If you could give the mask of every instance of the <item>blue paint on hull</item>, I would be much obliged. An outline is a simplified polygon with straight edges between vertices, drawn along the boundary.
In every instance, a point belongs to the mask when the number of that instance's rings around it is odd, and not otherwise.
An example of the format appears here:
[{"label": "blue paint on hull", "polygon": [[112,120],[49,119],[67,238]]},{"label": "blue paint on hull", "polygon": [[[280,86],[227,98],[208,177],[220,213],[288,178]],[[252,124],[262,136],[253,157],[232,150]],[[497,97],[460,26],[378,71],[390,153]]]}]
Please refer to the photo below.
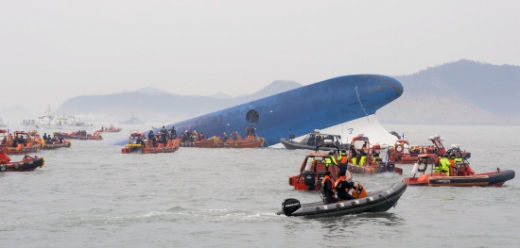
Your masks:
[{"label": "blue paint on hull", "polygon": [[[221,136],[225,131],[228,135],[235,130],[245,137],[245,127],[252,124],[256,129],[258,136],[264,137],[266,146],[277,144],[282,137],[287,137],[293,133],[296,137],[304,135],[316,129],[323,129],[373,114],[379,109],[402,95],[403,87],[401,83],[390,77],[379,75],[350,75],[330,79],[278,94],[197,117],[184,121],[168,125],[167,128],[174,126],[179,135],[187,129],[197,130],[209,137],[214,135]],[[247,112],[254,109],[259,113],[258,123],[249,123],[246,117]],[[126,141],[122,141],[115,144],[122,145]]]}]

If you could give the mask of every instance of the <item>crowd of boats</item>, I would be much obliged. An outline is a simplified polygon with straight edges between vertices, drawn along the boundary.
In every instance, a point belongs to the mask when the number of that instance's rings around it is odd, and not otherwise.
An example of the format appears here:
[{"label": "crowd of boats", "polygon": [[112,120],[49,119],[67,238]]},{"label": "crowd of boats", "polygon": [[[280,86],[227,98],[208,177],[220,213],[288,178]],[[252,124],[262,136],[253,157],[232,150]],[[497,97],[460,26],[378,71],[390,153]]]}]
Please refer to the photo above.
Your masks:
[{"label": "crowd of boats", "polygon": [[[453,145],[449,148],[445,147],[439,135],[429,137],[430,144],[413,146],[403,139],[398,139],[393,145],[379,144],[372,144],[367,136],[360,134],[347,143],[342,143],[340,135],[328,134],[315,130],[298,142],[291,136],[289,140],[281,138],[281,143],[288,149],[306,149],[311,150],[304,158],[296,174],[288,177],[288,185],[299,191],[319,191],[323,201],[304,204],[293,198],[284,199],[279,215],[316,217],[357,213],[386,211],[396,204],[408,186],[501,186],[507,181],[515,178],[515,172],[511,170],[502,170],[498,168],[494,171],[475,173],[468,160],[471,156],[470,152],[462,149],[457,145]],[[213,136],[209,137],[195,130],[186,130],[179,135],[174,127],[168,129],[164,127],[155,131],[151,130],[147,133],[135,130],[130,132],[127,143],[121,150],[122,154],[136,153],[143,154],[166,153],[174,153],[182,147],[205,148],[255,148],[264,146],[264,139],[256,134],[256,129],[252,126],[246,126],[246,137],[242,138],[238,131],[232,132],[229,137],[224,132],[221,137]],[[8,154],[26,154],[50,149],[71,148],[71,140],[102,140],[101,132],[119,132],[123,129],[112,126],[103,127],[91,134],[84,130],[78,130],[71,132],[54,132],[48,135],[44,133],[41,137],[37,130],[9,132],[5,129],[0,129],[0,171],[30,171],[44,166],[44,159],[40,157],[25,155],[21,161],[11,161]],[[354,174],[372,175],[382,173],[395,173],[403,175],[403,164],[413,164],[411,177],[404,177],[402,181],[380,190],[367,191],[362,184],[352,182]]]}]

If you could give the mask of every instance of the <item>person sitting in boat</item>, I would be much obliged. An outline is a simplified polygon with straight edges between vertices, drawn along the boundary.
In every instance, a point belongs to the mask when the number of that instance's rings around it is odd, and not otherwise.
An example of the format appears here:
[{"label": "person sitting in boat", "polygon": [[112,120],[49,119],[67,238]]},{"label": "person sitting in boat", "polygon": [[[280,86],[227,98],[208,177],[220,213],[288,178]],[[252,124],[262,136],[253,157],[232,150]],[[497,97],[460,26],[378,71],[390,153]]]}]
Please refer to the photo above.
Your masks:
[{"label": "person sitting in boat", "polygon": [[337,196],[342,199],[345,200],[349,200],[356,199],[351,195],[349,194],[349,190],[353,188],[355,186],[354,182],[351,182],[347,181],[346,176],[346,172],[344,171],[342,172],[341,172],[339,177],[336,181],[335,183],[335,187],[337,192]]},{"label": "person sitting in boat", "polygon": [[156,147],[156,139],[154,134],[152,130],[150,130],[148,135],[148,139],[152,142],[152,147]]},{"label": "person sitting in boat", "polygon": [[330,151],[327,157],[324,157],[323,161],[325,165],[325,168],[328,172],[330,166],[337,166],[338,164],[334,157],[333,153],[334,152]]},{"label": "person sitting in boat", "polygon": [[323,199],[327,204],[329,203],[333,203],[337,202],[334,191],[334,185],[330,176],[330,171],[326,170],[325,175],[322,180],[321,183],[323,198]]},{"label": "person sitting in boat", "polygon": [[337,158],[338,165],[339,167],[339,175],[341,175],[341,173],[345,173],[347,171],[348,167],[348,157],[346,151],[347,150],[341,150],[340,154]]},{"label": "person sitting in boat", "polygon": [[223,139],[222,137],[223,142],[227,142],[227,140],[228,138],[226,133],[224,131],[223,135]]}]

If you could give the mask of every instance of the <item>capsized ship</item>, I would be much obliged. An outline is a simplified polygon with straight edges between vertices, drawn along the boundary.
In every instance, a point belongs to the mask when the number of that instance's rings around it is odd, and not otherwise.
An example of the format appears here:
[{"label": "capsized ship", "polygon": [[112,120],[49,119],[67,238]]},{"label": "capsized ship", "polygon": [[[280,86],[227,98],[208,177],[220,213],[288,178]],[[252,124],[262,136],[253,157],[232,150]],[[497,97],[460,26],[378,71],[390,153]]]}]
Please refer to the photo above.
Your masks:
[{"label": "capsized ship", "polygon": [[[403,92],[403,85],[398,81],[390,77],[381,75],[365,75],[354,75],[342,76],[326,80],[225,109],[179,122],[167,125],[168,129],[174,126],[179,133],[189,129],[203,132],[207,136],[222,136],[224,132],[229,133],[236,131],[243,132],[247,126],[253,126],[259,136],[265,138],[264,146],[283,148],[279,138],[286,137],[295,137],[294,140],[302,139],[309,133],[319,128],[322,132],[340,134],[343,141],[349,141],[354,137],[362,133],[374,142],[393,144],[397,138],[389,133],[380,124],[375,114],[377,110],[401,96]],[[126,141],[122,139],[111,144],[117,145],[124,145]]]}]

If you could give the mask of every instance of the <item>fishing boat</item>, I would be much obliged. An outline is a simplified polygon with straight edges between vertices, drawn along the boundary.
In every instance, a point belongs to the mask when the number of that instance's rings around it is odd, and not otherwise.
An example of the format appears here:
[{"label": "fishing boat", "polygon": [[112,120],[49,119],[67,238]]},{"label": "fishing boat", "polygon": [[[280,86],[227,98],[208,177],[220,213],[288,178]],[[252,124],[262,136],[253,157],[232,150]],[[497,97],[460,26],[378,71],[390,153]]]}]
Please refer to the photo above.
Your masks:
[{"label": "fishing boat", "polygon": [[0,147],[2,147],[7,154],[20,154],[33,153],[38,151],[40,147],[33,137],[32,137],[25,131],[16,131],[11,134],[8,134],[8,131],[4,129],[0,129],[0,139],[1,143]]},{"label": "fishing boat", "polygon": [[357,197],[353,195],[356,199],[350,200],[342,200],[332,203],[317,202],[301,204],[299,200],[293,198],[285,199],[282,203],[282,209],[275,214],[282,215],[298,217],[298,216],[309,217],[323,217],[338,216],[361,213],[368,212],[384,212],[395,206],[407,187],[406,183],[398,182],[386,188],[363,194],[361,194]]},{"label": "fishing boat", "polygon": [[[363,74],[359,75],[340,76],[263,98],[250,101],[242,104],[165,126],[169,129],[173,126],[179,130],[203,130],[207,137],[220,136],[224,133],[230,133],[248,125],[254,125],[258,130],[258,136],[264,137],[264,146],[279,148],[285,147],[280,142],[280,138],[295,136],[294,140],[299,140],[317,128],[323,133],[338,134],[345,140],[350,140],[354,136],[362,131],[374,141],[382,143],[393,144],[397,138],[382,127],[377,120],[376,111],[401,96],[403,92],[403,86],[395,79],[387,76]],[[122,145],[126,144],[126,138],[112,142],[116,145]]]},{"label": "fishing boat", "polygon": [[341,135],[321,133],[320,130],[314,130],[314,131],[305,136],[301,141],[296,141],[294,135],[290,135],[289,139],[281,138],[280,141],[286,149],[300,149],[315,150],[317,146],[321,149],[326,151],[331,150],[337,150],[338,147],[345,149],[350,149],[350,144],[343,144],[341,141]]},{"label": "fishing boat", "polygon": [[78,130],[69,133],[65,132],[53,132],[53,134],[64,139],[86,140],[103,140],[103,138],[100,133],[101,132],[97,132],[97,131],[92,134],[88,134],[85,130]]},{"label": "fishing boat", "polygon": [[45,162],[43,157],[39,157],[35,156],[33,157],[26,155],[24,157],[21,161],[12,162],[9,156],[6,154],[4,149],[0,147],[0,172],[11,171],[32,171],[34,170],[38,167],[43,168]]},{"label": "fishing boat", "polygon": [[429,139],[432,143],[431,145],[413,146],[410,145],[407,140],[399,139],[395,142],[394,146],[389,148],[388,153],[388,157],[390,161],[401,164],[413,164],[418,161],[419,155],[426,155],[432,159],[434,159],[447,153],[451,156],[458,154],[469,157],[471,152],[465,150],[461,150],[457,144],[453,144],[449,150],[445,148],[439,135],[434,136],[430,136]]},{"label": "fishing boat", "polygon": [[[495,171],[480,173],[475,173],[466,159],[461,162],[456,164],[451,161],[452,166],[450,166],[450,176],[448,176],[444,173],[438,172],[434,172],[433,167],[437,162],[432,160],[426,156],[421,156],[419,162],[415,164],[412,170],[413,177],[408,177],[403,179],[403,182],[411,186],[456,186],[460,187],[469,186],[502,186],[505,182],[514,178],[516,173],[512,170],[500,170],[498,167]],[[431,169],[428,171],[429,165]]]},{"label": "fishing boat", "polygon": [[[178,150],[180,145],[179,139],[176,138],[172,139],[166,138],[166,145],[162,142],[154,142],[151,140],[147,139],[144,133],[137,131],[131,131],[128,142],[122,149],[122,154],[137,153],[147,154],[164,153],[172,153]],[[160,138],[161,134],[159,131],[157,134],[157,138]]]},{"label": "fishing boat", "polygon": [[101,129],[100,129],[95,132],[119,132],[123,129],[121,127],[117,128],[113,125],[111,125],[108,127],[102,126]]}]

